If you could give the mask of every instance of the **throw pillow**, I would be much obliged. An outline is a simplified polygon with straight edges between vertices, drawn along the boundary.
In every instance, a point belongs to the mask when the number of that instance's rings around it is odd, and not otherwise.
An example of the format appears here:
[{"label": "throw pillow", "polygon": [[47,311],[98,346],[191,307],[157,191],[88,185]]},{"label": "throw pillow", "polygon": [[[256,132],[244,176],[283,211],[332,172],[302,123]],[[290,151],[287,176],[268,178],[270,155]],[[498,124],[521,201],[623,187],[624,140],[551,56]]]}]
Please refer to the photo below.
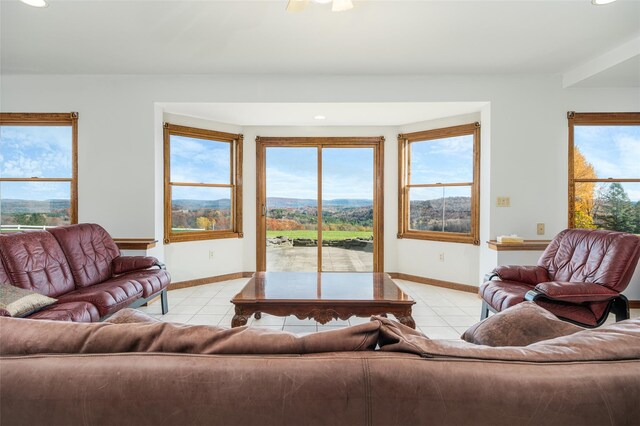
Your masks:
[{"label": "throw pillow", "polygon": [[117,312],[110,317],[104,322],[109,323],[118,324],[131,323],[157,323],[162,321],[136,309],[125,308]]},{"label": "throw pillow", "polygon": [[583,328],[561,320],[556,317],[548,311],[533,302],[523,302],[496,314],[472,326],[464,332],[461,338],[470,343],[489,346],[526,346],[533,343],[575,333],[584,329]]},{"label": "throw pillow", "polygon": [[39,310],[56,302],[57,300],[32,291],[27,290],[8,284],[0,284],[0,310],[12,317],[25,317]]}]

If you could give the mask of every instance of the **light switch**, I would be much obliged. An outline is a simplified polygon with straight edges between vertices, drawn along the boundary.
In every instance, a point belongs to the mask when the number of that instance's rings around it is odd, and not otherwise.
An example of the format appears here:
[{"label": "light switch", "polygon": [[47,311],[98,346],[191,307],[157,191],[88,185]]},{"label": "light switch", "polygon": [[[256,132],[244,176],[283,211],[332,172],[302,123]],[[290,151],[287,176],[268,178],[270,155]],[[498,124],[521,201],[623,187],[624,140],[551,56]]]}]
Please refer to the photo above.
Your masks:
[{"label": "light switch", "polygon": [[538,223],[537,226],[537,235],[544,235],[545,233],[545,224],[543,223]]}]

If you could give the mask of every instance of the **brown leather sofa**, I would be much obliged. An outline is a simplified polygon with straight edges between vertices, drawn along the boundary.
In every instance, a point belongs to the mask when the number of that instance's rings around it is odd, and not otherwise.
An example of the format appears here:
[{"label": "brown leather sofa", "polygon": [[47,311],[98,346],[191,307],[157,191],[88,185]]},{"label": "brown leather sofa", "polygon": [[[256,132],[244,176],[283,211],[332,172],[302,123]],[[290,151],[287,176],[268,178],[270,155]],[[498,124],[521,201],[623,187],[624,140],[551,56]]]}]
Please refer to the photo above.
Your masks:
[{"label": "brown leather sofa", "polygon": [[7,283],[57,299],[56,303],[32,314],[28,318],[81,322],[93,322],[101,320],[126,307],[137,307],[160,294],[163,314],[168,311],[167,295],[166,290],[171,277],[155,257],[131,256],[123,257],[113,239],[101,226],[94,224],[79,224],[37,231],[0,235],[0,282]]},{"label": "brown leather sofa", "polygon": [[0,318],[0,409],[2,425],[377,425],[633,425],[640,420],[640,317],[519,347],[489,347],[458,341],[431,340],[412,329],[385,318],[373,317],[371,323],[299,337],[290,333],[250,327],[224,328],[163,323],[131,310],[124,310],[103,323],[87,324]]}]

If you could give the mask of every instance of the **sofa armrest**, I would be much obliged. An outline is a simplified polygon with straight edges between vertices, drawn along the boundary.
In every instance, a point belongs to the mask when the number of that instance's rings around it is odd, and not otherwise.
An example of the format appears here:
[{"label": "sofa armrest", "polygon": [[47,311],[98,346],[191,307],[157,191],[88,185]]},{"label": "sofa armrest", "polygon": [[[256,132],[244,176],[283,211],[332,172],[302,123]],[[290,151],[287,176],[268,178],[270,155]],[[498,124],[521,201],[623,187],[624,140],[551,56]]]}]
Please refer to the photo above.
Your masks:
[{"label": "sofa armrest", "polygon": [[538,266],[500,266],[493,269],[493,274],[498,276],[502,280],[521,282],[533,285],[548,281],[549,278],[547,270]]},{"label": "sofa armrest", "polygon": [[525,300],[533,300],[542,297],[552,300],[574,303],[595,302],[607,301],[619,296],[620,294],[599,284],[578,282],[565,282],[554,281],[537,284],[534,290],[528,292],[525,296]]},{"label": "sofa armrest", "polygon": [[128,272],[146,269],[157,266],[161,269],[165,269],[164,264],[158,261],[155,257],[141,256],[119,256],[121,257],[114,258],[112,262],[113,272],[116,276]]}]

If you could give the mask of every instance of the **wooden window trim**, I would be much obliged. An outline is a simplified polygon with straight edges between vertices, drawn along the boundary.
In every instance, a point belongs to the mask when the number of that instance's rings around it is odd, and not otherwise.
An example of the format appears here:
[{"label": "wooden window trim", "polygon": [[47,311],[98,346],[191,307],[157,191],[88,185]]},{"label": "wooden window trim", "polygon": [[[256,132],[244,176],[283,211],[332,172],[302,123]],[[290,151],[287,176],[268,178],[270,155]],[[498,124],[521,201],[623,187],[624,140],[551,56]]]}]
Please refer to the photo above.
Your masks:
[{"label": "wooden window trim", "polygon": [[[468,124],[398,135],[398,167],[399,171],[398,190],[398,231],[397,238],[403,238],[449,242],[479,245],[479,210],[480,188],[480,123],[476,122]],[[432,140],[460,136],[473,135],[474,139],[473,156],[473,182],[438,184],[420,184],[410,185],[410,153],[409,146],[411,142]],[[467,234],[413,230],[409,228],[409,187],[440,187],[442,186],[471,186],[471,232]]]},{"label": "wooden window trim", "polygon": [[71,178],[0,178],[0,182],[4,181],[21,182],[39,181],[42,182],[70,182],[70,224],[78,224],[78,136],[78,112],[60,113],[23,113],[0,113],[0,126],[4,125],[21,126],[71,126],[72,134],[72,174]]},{"label": "wooden window trim", "polygon": [[[164,210],[164,244],[179,242],[229,238],[243,238],[243,202],[242,182],[243,168],[243,135],[204,129],[164,123]],[[228,187],[232,189],[231,195],[232,221],[232,229],[226,230],[180,233],[172,233],[172,229],[171,186],[210,187]],[[170,182],[170,139],[172,135],[211,140],[218,142],[227,142],[231,144],[230,157],[230,184]]]},{"label": "wooden window trim", "polygon": [[576,125],[585,126],[595,126],[610,125],[608,126],[640,125],[640,112],[589,113],[580,113],[573,111],[567,112],[568,128],[568,228],[575,228],[575,184],[583,182],[601,182],[605,183],[622,182],[640,182],[640,179],[618,178],[586,179],[576,179],[574,175],[574,130]]}]

